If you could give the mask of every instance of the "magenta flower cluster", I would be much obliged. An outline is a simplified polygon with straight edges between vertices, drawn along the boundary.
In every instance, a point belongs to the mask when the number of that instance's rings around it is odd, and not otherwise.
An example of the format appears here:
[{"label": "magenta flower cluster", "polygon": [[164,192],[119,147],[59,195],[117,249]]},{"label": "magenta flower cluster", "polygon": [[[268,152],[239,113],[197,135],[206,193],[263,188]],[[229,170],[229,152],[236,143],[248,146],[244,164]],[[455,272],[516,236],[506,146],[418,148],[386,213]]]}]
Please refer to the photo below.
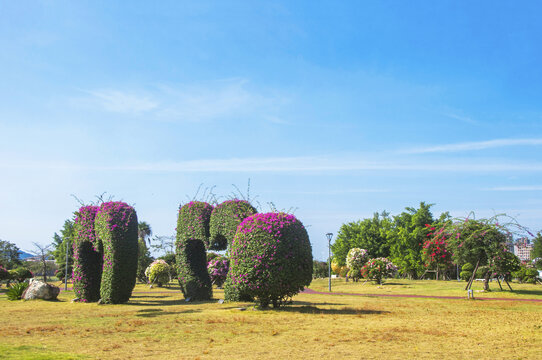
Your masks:
[{"label": "magenta flower cluster", "polygon": [[300,221],[294,215],[283,213],[254,214],[243,220],[237,229],[230,252],[230,271],[228,275],[227,286],[232,286],[241,293],[257,297],[264,307],[271,302],[275,305],[281,303],[285,298],[293,296],[310,283],[312,279],[312,250],[306,230]]}]

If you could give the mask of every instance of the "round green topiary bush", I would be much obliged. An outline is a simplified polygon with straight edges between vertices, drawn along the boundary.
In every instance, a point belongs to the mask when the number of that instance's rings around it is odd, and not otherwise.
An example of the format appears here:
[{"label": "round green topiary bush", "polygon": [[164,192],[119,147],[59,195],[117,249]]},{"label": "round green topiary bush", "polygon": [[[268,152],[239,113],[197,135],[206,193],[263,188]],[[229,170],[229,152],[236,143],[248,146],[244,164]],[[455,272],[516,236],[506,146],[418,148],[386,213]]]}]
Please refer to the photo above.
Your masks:
[{"label": "round green topiary bush", "polygon": [[226,201],[216,206],[211,213],[210,222],[210,240],[209,249],[214,250],[224,250],[230,247],[236,232],[238,225],[247,217],[257,213],[257,211],[248,201],[235,199]]},{"label": "round green topiary bush", "polygon": [[94,302],[99,300],[100,296],[100,287],[103,261],[102,257],[102,245],[96,236],[94,227],[96,214],[99,210],[99,206],[82,206],[75,214],[74,230],[75,234],[73,245],[73,254],[74,260],[72,277],[75,296],[82,302]]},{"label": "round green topiary bush", "polygon": [[34,277],[33,273],[29,270],[23,267],[19,267],[14,269],[8,270],[9,278],[11,280],[13,280],[17,282],[23,282],[26,280]]},{"label": "round green topiary bush", "polygon": [[292,297],[309,285],[312,279],[312,248],[306,231],[301,222],[292,215],[284,213],[269,213],[265,214],[256,214],[247,218],[239,225],[230,250],[230,269],[228,273],[227,286],[232,288],[236,293],[248,295],[258,299],[262,307],[267,307],[271,302],[275,308],[282,305],[286,299]]},{"label": "round green topiary bush", "polygon": [[123,202],[106,202],[101,205],[95,219],[95,228],[96,234],[103,246],[103,269],[100,290],[101,299],[103,303],[123,303],[128,301],[136,282],[138,259],[138,226],[137,215],[134,208]]}]

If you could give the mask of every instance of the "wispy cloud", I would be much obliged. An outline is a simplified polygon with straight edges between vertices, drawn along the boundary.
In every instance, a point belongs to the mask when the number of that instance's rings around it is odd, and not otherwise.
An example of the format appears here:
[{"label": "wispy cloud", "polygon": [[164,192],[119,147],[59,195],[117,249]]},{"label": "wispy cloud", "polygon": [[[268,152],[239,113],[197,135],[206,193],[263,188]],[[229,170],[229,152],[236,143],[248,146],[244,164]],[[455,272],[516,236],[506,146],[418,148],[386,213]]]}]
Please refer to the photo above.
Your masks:
[{"label": "wispy cloud", "polygon": [[508,191],[512,192],[519,191],[542,191],[542,186],[504,186],[500,187],[495,187],[483,189],[483,190],[488,191],[503,191],[508,192]]},{"label": "wispy cloud", "polygon": [[93,97],[105,110],[117,113],[130,114],[138,114],[150,111],[159,107],[159,103],[153,99],[148,95],[144,95],[111,89],[101,89],[99,90],[85,91]]},{"label": "wispy cloud", "polygon": [[451,113],[450,112],[442,114],[445,116],[453,119],[458,120],[461,122],[471,124],[479,124],[479,122],[467,116],[459,115],[455,113]]},{"label": "wispy cloud", "polygon": [[286,122],[274,114],[279,107],[289,101],[285,96],[274,94],[266,94],[261,90],[250,86],[250,82],[245,79],[235,78],[197,83],[168,85],[160,84],[148,87],[144,91],[113,89],[83,90],[90,95],[90,99],[84,99],[83,103],[91,103],[106,111],[131,115],[145,114],[146,118],[162,121],[170,121],[195,122],[219,119],[236,118],[244,116],[259,117],[278,124]]},{"label": "wispy cloud", "polygon": [[309,156],[305,157],[240,158],[218,159],[206,159],[182,161],[166,161],[124,164],[105,165],[75,164],[65,162],[9,161],[0,162],[0,168],[16,168],[74,170],[105,171],[165,172],[181,173],[204,172],[243,173],[274,172],[334,172],[366,171],[375,172],[409,172],[413,171],[422,172],[451,172],[476,173],[511,172],[542,172],[542,163],[511,163],[507,161],[495,162],[464,161],[428,162],[367,161],[362,158],[346,158],[338,156],[317,157]]},{"label": "wispy cloud", "polygon": [[414,154],[431,153],[455,152],[490,149],[491,148],[507,147],[512,146],[533,146],[542,145],[542,139],[538,138],[526,138],[524,139],[497,139],[485,141],[473,142],[466,142],[453,144],[449,144],[429,147],[421,147],[406,149],[399,151],[402,153]]}]

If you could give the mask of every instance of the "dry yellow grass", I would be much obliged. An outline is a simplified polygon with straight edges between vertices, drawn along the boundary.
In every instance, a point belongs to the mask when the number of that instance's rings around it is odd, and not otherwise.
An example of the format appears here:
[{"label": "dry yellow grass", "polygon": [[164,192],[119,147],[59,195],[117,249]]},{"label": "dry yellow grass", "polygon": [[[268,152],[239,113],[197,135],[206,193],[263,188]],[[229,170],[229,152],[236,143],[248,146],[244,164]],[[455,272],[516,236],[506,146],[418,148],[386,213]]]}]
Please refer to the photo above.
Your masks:
[{"label": "dry yellow grass", "polygon": [[[106,305],[71,303],[72,292],[62,293],[59,302],[30,301],[26,302],[7,302],[5,295],[0,295],[0,358],[57,359],[83,358],[114,359],[222,359],[310,359],[332,356],[337,359],[403,359],[407,358],[442,359],[538,359],[542,358],[542,303],[526,303],[510,301],[481,301],[343,296],[299,294],[292,305],[282,310],[252,311],[252,304],[234,303],[219,304],[215,301],[204,303],[185,303],[177,289],[157,288],[151,290],[139,284],[130,302],[124,305]],[[315,282],[314,287],[322,287],[326,283],[322,280]],[[215,289],[215,296],[218,300],[224,293]]]}]

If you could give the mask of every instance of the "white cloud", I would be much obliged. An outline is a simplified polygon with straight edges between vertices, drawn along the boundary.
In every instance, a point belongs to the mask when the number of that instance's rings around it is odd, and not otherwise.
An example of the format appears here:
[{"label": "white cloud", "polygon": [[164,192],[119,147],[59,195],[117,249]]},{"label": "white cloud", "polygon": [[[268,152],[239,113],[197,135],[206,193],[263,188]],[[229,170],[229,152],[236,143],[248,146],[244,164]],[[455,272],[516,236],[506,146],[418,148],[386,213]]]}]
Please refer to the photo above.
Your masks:
[{"label": "white cloud", "polygon": [[475,142],[468,142],[442,145],[430,147],[422,147],[402,150],[401,153],[415,154],[447,152],[456,152],[477,150],[513,146],[524,146],[522,145],[533,146],[542,145],[542,139],[538,138],[528,138],[524,139],[499,139]]},{"label": "white cloud", "polygon": [[14,161],[6,160],[0,163],[0,168],[46,169],[67,170],[112,171],[160,172],[181,173],[206,172],[240,173],[279,172],[330,172],[334,171],[341,172],[357,171],[388,172],[394,171],[407,172],[453,172],[474,173],[515,172],[542,172],[542,163],[510,163],[509,161],[495,162],[464,161],[428,162],[366,161],[359,157],[355,158],[347,158],[339,156],[308,156],[304,157],[275,157],[215,159],[205,159],[181,161],[166,161],[112,165],[102,165],[76,164],[65,162]]},{"label": "white cloud", "polygon": [[170,85],[159,84],[148,88],[143,92],[139,91],[128,91],[116,89],[83,90],[92,97],[79,102],[88,106],[88,101],[106,111],[134,115],[145,113],[146,118],[155,120],[173,122],[180,121],[184,122],[188,121],[193,122],[230,118],[235,118],[243,116],[260,118],[277,123],[282,123],[281,119],[274,114],[280,106],[288,101],[286,97],[274,94],[266,95],[261,91],[252,89],[247,80],[236,78],[197,83]]},{"label": "white cloud", "polygon": [[143,95],[110,89],[104,89],[100,90],[86,91],[89,94],[102,106],[105,110],[118,113],[131,114],[138,114],[150,111],[158,107],[159,103],[147,95]]},{"label": "white cloud", "polygon": [[542,186],[503,186],[501,187],[495,187],[484,189],[486,191],[508,191],[512,192],[517,191],[542,191]]}]

